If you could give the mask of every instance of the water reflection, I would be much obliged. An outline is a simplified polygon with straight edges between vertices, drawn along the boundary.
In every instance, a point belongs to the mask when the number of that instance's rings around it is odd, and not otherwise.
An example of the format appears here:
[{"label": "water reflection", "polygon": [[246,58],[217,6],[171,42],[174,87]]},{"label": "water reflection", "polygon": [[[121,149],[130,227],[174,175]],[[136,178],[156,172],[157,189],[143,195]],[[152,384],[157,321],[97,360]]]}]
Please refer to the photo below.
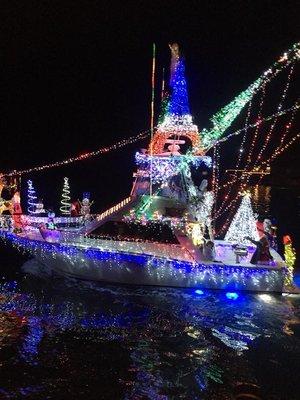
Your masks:
[{"label": "water reflection", "polygon": [[253,207],[255,213],[264,218],[266,218],[270,216],[271,197],[271,188],[270,186],[266,186],[260,185],[256,185],[251,187],[251,191]]},{"label": "water reflection", "polygon": [[[119,287],[59,278],[34,261],[29,261],[24,268],[30,273],[19,283],[6,283],[1,285],[0,310],[1,331],[0,336],[0,352],[1,358],[0,375],[1,399],[25,398],[30,399],[62,399],[66,398],[87,399],[233,399],[246,392],[261,398],[292,399],[300,388],[296,378],[292,378],[294,368],[298,368],[300,352],[299,297],[240,293],[235,300],[228,298],[224,292],[203,291],[201,295],[190,289]],[[287,379],[273,382],[268,376],[269,369]],[[287,384],[292,382],[294,387],[292,392]],[[279,364],[274,366],[275,358]]]}]

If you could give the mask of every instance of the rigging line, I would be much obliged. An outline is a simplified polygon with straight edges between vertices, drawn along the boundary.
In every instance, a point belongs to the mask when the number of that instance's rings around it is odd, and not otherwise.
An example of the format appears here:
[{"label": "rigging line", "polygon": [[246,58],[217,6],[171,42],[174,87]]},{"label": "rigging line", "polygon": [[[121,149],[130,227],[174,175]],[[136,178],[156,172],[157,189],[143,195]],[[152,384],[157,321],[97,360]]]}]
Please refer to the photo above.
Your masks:
[{"label": "rigging line", "polygon": [[153,146],[154,122],[154,111],[155,91],[155,77],[156,57],[156,47],[155,43],[153,43],[152,50],[153,51],[152,58],[152,67],[151,88],[151,115],[150,128],[151,132],[150,149],[150,157],[151,155],[150,164],[150,181],[149,192],[150,196],[152,196],[152,192],[153,188],[152,189],[153,184],[152,173],[152,166]]},{"label": "rigging line", "polygon": [[[267,146],[269,142],[275,126],[277,122],[278,118],[277,116],[272,123],[272,124],[267,135],[266,140],[265,140],[257,158],[254,165],[255,167],[260,160],[261,160],[262,156],[263,153]],[[287,95],[288,90],[290,86],[291,78],[294,71],[294,64],[292,64],[290,71],[288,75],[287,81],[282,94],[280,102],[278,106],[278,111],[280,111],[285,100]]]},{"label": "rigging line", "polygon": [[[300,131],[298,134],[291,139],[285,144],[277,147],[273,155],[266,160],[262,161],[257,167],[258,171],[262,166],[267,166],[270,162],[271,161],[278,157],[279,155],[283,153],[283,151],[290,147],[300,136]],[[242,181],[242,177],[237,177],[237,178],[225,183],[220,187],[221,189],[227,187],[240,181],[241,179]]]},{"label": "rigging line", "polygon": [[17,171],[17,170],[7,173],[1,173],[0,176],[1,177],[19,176],[33,172],[37,172],[52,168],[64,166],[78,161],[86,160],[86,159],[110,152],[126,146],[126,145],[134,143],[147,137],[150,135],[150,131],[148,130],[140,133],[138,135],[132,136],[127,139],[123,139],[111,145],[103,147],[95,151],[90,152],[77,156],[71,157],[71,158],[42,165],[30,168]]},{"label": "rigging line", "polygon": [[[252,169],[256,167],[261,159],[264,151],[266,147],[269,142],[275,126],[278,120],[279,116],[276,116],[272,122],[271,126],[262,146],[259,152],[259,154],[253,165],[251,166],[252,161],[251,156],[247,158],[247,163],[244,169],[246,170],[252,168]],[[277,107],[277,111],[281,110],[289,88],[291,79],[294,69],[295,64],[291,64],[291,66],[287,78],[286,83],[283,90]],[[239,191],[242,191],[249,184],[250,176],[249,174],[242,174],[242,180],[240,183]],[[253,154],[254,144],[257,139],[256,136],[252,143],[251,148]],[[257,129],[257,134],[259,131],[259,126]]]},{"label": "rigging line", "polygon": [[268,116],[259,121],[255,122],[257,123],[252,124],[233,132],[225,137],[214,142],[210,147],[205,150],[205,153],[208,153],[214,146],[225,142],[229,139],[234,136],[237,136],[243,132],[249,129],[257,127],[259,125],[269,121],[276,117],[284,115],[292,111],[296,110],[300,108],[300,103],[298,99],[293,106],[287,109],[278,112]]},{"label": "rigging line", "polygon": [[[280,151],[275,152],[270,158],[264,161],[260,164],[258,168],[263,167],[261,166],[267,165],[276,158],[282,154],[282,152],[291,146],[296,140],[300,139],[300,132],[298,132],[296,136],[295,136],[283,146],[280,150]],[[215,219],[217,219],[222,215],[237,201],[238,197],[233,199],[232,199],[228,205],[223,209],[223,211],[215,216]],[[238,182],[242,179],[241,178],[240,176],[236,181],[231,181],[227,184],[233,184]],[[226,224],[225,222],[224,227]]]},{"label": "rigging line", "polygon": [[[268,166],[271,162],[281,154],[295,142],[300,136],[300,131],[292,138],[289,141],[285,142],[284,141],[295,117],[296,110],[294,110],[288,123],[286,124],[285,129],[280,140],[280,144],[276,148],[271,157],[266,160],[261,162],[257,168],[260,169],[266,165]],[[243,175],[238,178],[234,176],[232,180],[222,185],[221,189],[229,186],[233,187],[237,185],[233,185],[243,180]],[[227,211],[232,202],[231,200],[230,203],[222,212],[222,209],[225,205],[224,203],[226,202],[228,196],[227,195],[221,207],[220,207],[216,216],[218,218],[219,216],[224,214],[224,211]],[[245,189],[245,181],[243,187],[241,185],[239,190]],[[249,170],[246,172],[250,172],[250,168]]]},{"label": "rigging line", "polygon": [[[233,177],[233,181],[236,180],[238,174],[238,170],[240,166],[242,158],[242,154],[243,154],[247,136],[248,130],[245,130],[243,135],[239,153],[235,168],[235,171]],[[230,185],[229,190],[226,194],[223,202],[220,206],[219,211],[218,209],[219,214],[225,206],[228,199],[234,187],[233,185]],[[251,112],[252,107],[253,99],[251,99],[248,105],[248,107],[244,126],[247,127],[249,123]]]}]

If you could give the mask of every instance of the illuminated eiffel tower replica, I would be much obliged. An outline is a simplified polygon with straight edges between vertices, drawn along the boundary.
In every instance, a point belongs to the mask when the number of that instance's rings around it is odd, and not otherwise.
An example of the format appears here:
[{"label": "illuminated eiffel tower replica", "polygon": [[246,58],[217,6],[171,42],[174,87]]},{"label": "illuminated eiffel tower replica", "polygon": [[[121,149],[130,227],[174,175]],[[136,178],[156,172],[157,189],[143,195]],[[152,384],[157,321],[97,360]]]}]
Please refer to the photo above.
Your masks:
[{"label": "illuminated eiffel tower replica", "polygon": [[171,66],[170,70],[169,95],[165,94],[162,102],[163,108],[158,125],[148,149],[136,154],[137,171],[134,175],[135,179],[132,190],[131,195],[140,199],[139,206],[135,208],[137,214],[146,216],[150,220],[158,216],[184,218],[191,222],[197,222],[210,226],[210,216],[213,203],[212,192],[208,191],[208,179],[211,168],[211,158],[204,155],[200,135],[191,115],[189,105],[184,59],[180,53],[177,43],[170,45],[171,55]]}]

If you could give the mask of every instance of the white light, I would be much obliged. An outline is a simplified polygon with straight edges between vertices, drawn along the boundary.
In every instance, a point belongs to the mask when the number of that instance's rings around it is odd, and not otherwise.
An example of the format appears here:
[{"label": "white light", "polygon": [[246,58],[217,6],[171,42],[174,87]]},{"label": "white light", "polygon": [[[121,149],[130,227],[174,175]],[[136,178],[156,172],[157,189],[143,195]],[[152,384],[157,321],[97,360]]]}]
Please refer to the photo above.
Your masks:
[{"label": "white light", "polygon": [[274,298],[271,295],[267,294],[259,294],[258,296],[260,300],[261,300],[267,303],[271,303],[274,302]]},{"label": "white light", "polygon": [[243,195],[242,201],[235,215],[227,232],[225,236],[225,241],[234,243],[245,244],[249,245],[250,241],[244,238],[248,236],[252,239],[258,241],[259,239],[258,231],[257,230],[255,217],[252,208],[250,197],[247,193]]}]

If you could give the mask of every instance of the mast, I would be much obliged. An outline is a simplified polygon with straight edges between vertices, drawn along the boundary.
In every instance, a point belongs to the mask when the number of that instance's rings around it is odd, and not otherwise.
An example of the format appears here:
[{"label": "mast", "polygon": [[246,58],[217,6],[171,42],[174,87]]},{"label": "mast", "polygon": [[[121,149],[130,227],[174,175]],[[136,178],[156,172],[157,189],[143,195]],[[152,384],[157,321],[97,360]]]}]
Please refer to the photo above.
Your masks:
[{"label": "mast", "polygon": [[152,165],[153,147],[152,142],[153,144],[154,123],[154,110],[155,90],[155,76],[156,56],[156,47],[155,43],[153,43],[152,52],[152,76],[151,85],[152,89],[151,98],[151,117],[150,126],[151,132],[150,153],[151,160],[150,167],[150,188],[149,193],[151,197],[152,195],[152,184],[153,186],[152,177]]}]

